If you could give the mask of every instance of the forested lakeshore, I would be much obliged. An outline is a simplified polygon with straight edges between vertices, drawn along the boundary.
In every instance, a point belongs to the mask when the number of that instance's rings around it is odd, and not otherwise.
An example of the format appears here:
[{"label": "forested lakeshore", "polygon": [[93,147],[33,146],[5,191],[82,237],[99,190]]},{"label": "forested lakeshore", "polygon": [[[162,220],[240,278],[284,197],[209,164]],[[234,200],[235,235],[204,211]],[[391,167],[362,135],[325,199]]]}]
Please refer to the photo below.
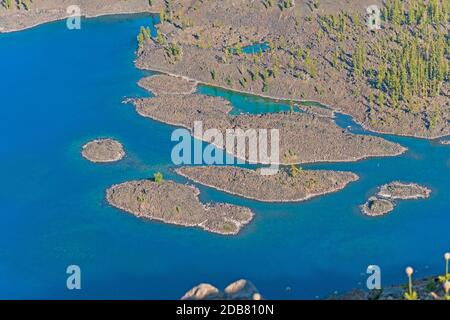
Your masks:
[{"label": "forested lakeshore", "polygon": [[[362,35],[352,55],[352,74],[356,81],[364,81],[370,86],[370,90],[366,97],[371,113],[380,111],[384,108],[403,108],[405,112],[427,112],[430,127],[434,127],[439,119],[440,111],[448,112],[448,101],[443,105],[439,105],[439,101],[431,98],[442,96],[448,98],[449,59],[449,48],[450,44],[448,36],[449,2],[445,0],[431,0],[427,3],[416,0],[387,0],[384,5],[381,16],[383,23],[383,29],[372,32],[374,40],[368,43]],[[345,30],[345,19],[339,19],[338,30]],[[353,19],[357,29],[358,29],[357,19]],[[370,119],[376,122],[376,117]]]},{"label": "forested lakeshore", "polygon": [[[148,69],[155,68],[160,71],[183,76],[211,85],[264,96],[289,100],[293,110],[302,101],[309,100],[318,101],[333,109],[350,115],[367,129],[379,132],[428,138],[432,139],[450,134],[448,89],[449,67],[449,40],[448,36],[449,2],[445,0],[397,0],[375,1],[376,6],[367,1],[348,3],[339,0],[333,3],[314,1],[298,1],[285,5],[284,1],[236,2],[225,1],[222,5],[234,16],[228,22],[224,15],[224,9],[215,2],[196,2],[190,5],[174,0],[166,1],[161,12],[157,35],[153,38],[142,28],[139,38],[137,67]],[[245,49],[258,44],[268,45],[266,50],[261,48],[249,54]],[[256,27],[252,21],[260,21]]]}]

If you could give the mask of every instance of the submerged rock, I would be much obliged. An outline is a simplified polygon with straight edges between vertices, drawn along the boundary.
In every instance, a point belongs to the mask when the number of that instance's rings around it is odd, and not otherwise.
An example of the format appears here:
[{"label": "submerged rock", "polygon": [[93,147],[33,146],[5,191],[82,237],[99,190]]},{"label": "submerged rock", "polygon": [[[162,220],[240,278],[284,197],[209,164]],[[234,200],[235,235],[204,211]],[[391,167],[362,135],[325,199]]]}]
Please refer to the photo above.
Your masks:
[{"label": "submerged rock", "polygon": [[86,144],[82,147],[82,156],[90,161],[95,163],[99,163],[114,162],[120,160],[125,156],[125,152],[121,143],[112,139],[98,139],[90,142]]}]

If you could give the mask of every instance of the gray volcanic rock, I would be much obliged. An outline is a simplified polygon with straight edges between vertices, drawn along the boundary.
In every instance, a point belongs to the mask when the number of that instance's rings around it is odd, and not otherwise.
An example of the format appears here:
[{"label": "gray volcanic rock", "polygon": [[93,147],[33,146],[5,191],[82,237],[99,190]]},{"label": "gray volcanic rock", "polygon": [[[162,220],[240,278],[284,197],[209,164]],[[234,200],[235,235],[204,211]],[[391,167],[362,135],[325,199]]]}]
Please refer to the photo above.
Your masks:
[{"label": "gray volcanic rock", "polygon": [[13,7],[9,10],[0,4],[0,32],[9,32],[29,28],[47,22],[64,19],[73,13],[66,11],[69,6],[75,5],[80,8],[82,16],[91,17],[103,15],[121,14],[147,12],[151,11],[158,12],[163,8],[163,0],[153,0],[153,6],[149,7],[149,0],[55,0],[35,0],[31,1],[29,10],[26,10],[24,6],[25,1],[22,1],[22,6],[15,5],[20,1],[13,1]]},{"label": "gray volcanic rock", "polygon": [[212,187],[225,192],[260,201],[274,202],[297,201],[303,201],[316,196],[338,191],[343,188],[349,183],[358,180],[358,176],[350,172],[319,170],[300,170],[294,175],[285,169],[280,169],[277,174],[267,175],[260,174],[260,170],[252,170],[238,167],[226,166],[194,166],[190,167],[183,167],[176,170],[177,173],[201,184]]},{"label": "gray volcanic rock", "polygon": [[205,230],[216,233],[226,235],[237,234],[241,228],[252,220],[253,214],[251,210],[247,208],[223,203],[211,203],[204,205],[198,200],[199,190],[192,186],[176,183],[172,181],[163,181],[159,183],[147,180],[141,180],[139,181],[131,181],[115,185],[109,188],[106,193],[106,198],[109,204],[113,206],[133,214],[138,217],[147,219],[158,220],[166,223],[186,226],[199,227]]},{"label": "gray volcanic rock", "polygon": [[120,160],[125,156],[125,152],[122,145],[117,141],[110,139],[98,139],[90,142],[86,144],[82,147],[82,156],[90,161],[95,163],[99,163],[114,162]]},{"label": "gray volcanic rock", "polygon": [[162,74],[143,78],[139,80],[138,85],[147,90],[152,92],[155,95],[178,94],[191,94],[195,92],[197,86],[196,82],[190,81],[180,77],[176,77]]},{"label": "gray volcanic rock", "polygon": [[[242,129],[245,133],[248,129],[259,130],[267,130],[269,138],[271,129],[279,130],[280,163],[285,164],[318,162],[357,161],[368,157],[383,156],[392,156],[402,154],[406,149],[400,145],[375,136],[357,135],[340,128],[332,119],[303,113],[270,113],[254,115],[244,114],[233,116],[229,114],[231,107],[228,102],[223,99],[199,94],[191,95],[168,95],[151,98],[133,100],[137,111],[141,115],[162,122],[186,128],[193,134],[195,121],[202,121],[203,132],[209,129],[216,129],[226,138],[226,129]],[[219,143],[203,137],[197,137],[207,142],[212,142],[221,149],[225,148],[226,141]],[[241,150],[243,154],[242,158],[250,159],[248,150]],[[236,155],[237,151],[227,150],[231,154]],[[257,163],[264,163],[262,160]]]},{"label": "gray volcanic rock", "polygon": [[365,204],[361,206],[361,209],[364,214],[371,216],[376,216],[383,215],[393,210],[395,205],[394,200],[400,200],[423,199],[428,198],[431,193],[431,190],[423,186],[413,183],[403,183],[398,181],[394,181],[384,185],[382,185],[376,195],[371,197]]},{"label": "gray volcanic rock", "polygon": [[214,300],[221,299],[222,295],[217,288],[211,285],[206,283],[202,283],[194,287],[185,294],[181,299],[182,300]]},{"label": "gray volcanic rock", "polygon": [[[371,36],[369,28],[361,28],[359,23],[365,19],[367,7],[374,4],[382,5],[382,1],[358,0],[320,1],[320,8],[314,8],[310,1],[297,1],[294,7],[283,11],[278,5],[268,6],[266,1],[232,0],[217,0],[203,1],[201,5],[191,6],[183,0],[171,0],[171,6],[178,12],[182,12],[179,17],[162,22],[158,27],[165,41],[160,43],[151,39],[139,50],[136,65],[141,68],[185,76],[213,86],[281,99],[299,101],[303,100],[320,101],[336,111],[351,115],[361,125],[373,131],[432,138],[450,135],[449,116],[449,99],[445,93],[449,91],[449,82],[444,80],[440,95],[431,98],[415,96],[415,109],[407,101],[400,101],[398,108],[386,101],[382,106],[371,102],[370,108],[367,99],[371,94],[375,96],[380,92],[372,87],[366,76],[359,80],[346,66],[362,38],[367,48],[376,48],[381,38],[386,40],[386,46],[367,57],[365,68],[377,70],[386,58],[388,52],[396,51],[396,30],[389,21],[385,21],[386,28],[378,31],[378,37]],[[257,55],[241,54],[235,50],[230,53],[227,49],[247,46],[256,43],[268,43],[269,49]],[[341,39],[332,25],[341,13],[346,25],[345,37]],[[182,49],[183,55],[174,63],[168,52],[168,44],[178,44]],[[407,39],[418,32],[417,27],[404,24],[401,28]],[[434,36],[437,32],[445,36],[443,24],[434,28],[430,36]],[[336,53],[337,42],[343,56],[332,62],[332,54]],[[313,63],[315,71],[309,70],[305,62],[306,53]],[[266,69],[276,71],[274,75],[265,76]]]},{"label": "gray volcanic rock", "polygon": [[261,295],[256,288],[249,280],[242,279],[229,284],[224,290],[224,292],[222,292],[215,287],[210,284],[202,283],[194,287],[182,296],[181,300],[261,300],[262,296]]},{"label": "gray volcanic rock", "polygon": [[397,181],[395,181],[384,185],[380,187],[378,194],[381,197],[395,199],[401,199],[405,200],[409,199],[428,198],[431,192],[431,190],[423,186],[413,183],[404,183]]},{"label": "gray volcanic rock", "polygon": [[259,297],[259,293],[255,286],[249,281],[244,279],[242,279],[228,285],[224,290],[227,299],[234,300],[254,300],[255,296],[257,298]]},{"label": "gray volcanic rock", "polygon": [[394,209],[394,205],[391,201],[384,199],[380,199],[376,197],[371,197],[365,204],[361,206],[361,209],[363,213],[369,216],[380,216],[385,214],[393,210]]}]

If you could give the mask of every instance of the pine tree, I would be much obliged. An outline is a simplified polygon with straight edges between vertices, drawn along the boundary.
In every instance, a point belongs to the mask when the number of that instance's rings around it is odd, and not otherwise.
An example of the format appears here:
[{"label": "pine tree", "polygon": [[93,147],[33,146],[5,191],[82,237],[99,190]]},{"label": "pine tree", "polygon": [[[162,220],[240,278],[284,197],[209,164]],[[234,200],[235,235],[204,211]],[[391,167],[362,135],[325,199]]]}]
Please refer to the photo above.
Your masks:
[{"label": "pine tree", "polygon": [[377,98],[377,103],[380,108],[382,108],[384,106],[385,100],[384,95],[382,91],[380,91]]},{"label": "pine tree", "polygon": [[376,85],[378,89],[382,89],[382,87],[385,77],[386,72],[386,68],[384,64],[381,64],[378,71],[377,76],[377,81]]}]

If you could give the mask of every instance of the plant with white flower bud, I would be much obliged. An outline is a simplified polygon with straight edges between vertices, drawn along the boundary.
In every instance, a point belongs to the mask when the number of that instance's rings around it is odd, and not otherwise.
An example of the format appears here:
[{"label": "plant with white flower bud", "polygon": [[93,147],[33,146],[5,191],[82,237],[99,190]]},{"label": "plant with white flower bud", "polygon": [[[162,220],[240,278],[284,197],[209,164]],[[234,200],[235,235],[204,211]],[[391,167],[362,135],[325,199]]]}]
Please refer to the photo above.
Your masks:
[{"label": "plant with white flower bud", "polygon": [[407,300],[418,300],[418,296],[417,292],[413,290],[412,285],[412,274],[414,273],[414,269],[411,267],[407,267],[405,270],[406,273],[408,277],[408,291],[404,293],[404,298]]},{"label": "plant with white flower bud", "polygon": [[446,281],[450,281],[449,264],[450,256],[450,252],[448,252],[444,254],[444,258],[446,262],[445,274],[441,276],[439,276],[439,280],[441,283],[445,283]]}]

